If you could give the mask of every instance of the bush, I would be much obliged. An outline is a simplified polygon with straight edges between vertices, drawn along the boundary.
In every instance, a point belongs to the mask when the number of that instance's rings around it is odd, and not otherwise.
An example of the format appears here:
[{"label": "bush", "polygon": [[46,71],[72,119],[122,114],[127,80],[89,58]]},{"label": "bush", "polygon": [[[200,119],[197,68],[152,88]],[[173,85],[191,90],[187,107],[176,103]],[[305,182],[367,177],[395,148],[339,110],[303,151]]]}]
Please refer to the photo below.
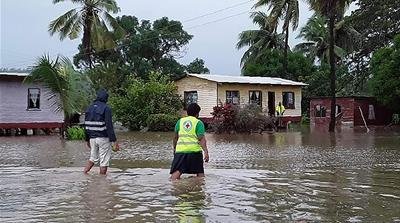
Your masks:
[{"label": "bush", "polygon": [[85,132],[84,128],[83,128],[79,126],[74,126],[72,127],[68,127],[67,132],[67,138],[70,140],[85,140]]},{"label": "bush", "polygon": [[176,123],[179,118],[179,116],[171,114],[153,114],[149,116],[147,120],[147,127],[148,127],[150,131],[162,131],[164,132],[169,131],[173,131]]},{"label": "bush", "polygon": [[150,76],[148,81],[133,79],[123,91],[123,95],[109,98],[112,106],[115,119],[131,130],[139,130],[147,126],[147,121],[150,115],[155,114],[177,114],[182,107],[182,101],[177,93],[177,89],[173,82],[172,82],[166,77],[156,73],[150,74]]},{"label": "bush", "polygon": [[230,104],[226,104],[223,106],[217,106],[213,108],[213,113],[212,111],[213,118],[212,127],[213,131],[217,132],[218,133],[226,132],[230,132],[234,131],[234,127],[236,114],[238,109],[236,106]]},{"label": "bush", "polygon": [[268,127],[271,128],[275,128],[274,123],[274,118],[265,116],[262,111],[260,107],[256,105],[248,105],[242,108],[229,104],[225,104],[227,105],[214,107],[213,117],[212,128],[216,133],[221,133],[225,132],[230,133],[230,132],[249,133],[256,131],[260,132],[264,130]]}]

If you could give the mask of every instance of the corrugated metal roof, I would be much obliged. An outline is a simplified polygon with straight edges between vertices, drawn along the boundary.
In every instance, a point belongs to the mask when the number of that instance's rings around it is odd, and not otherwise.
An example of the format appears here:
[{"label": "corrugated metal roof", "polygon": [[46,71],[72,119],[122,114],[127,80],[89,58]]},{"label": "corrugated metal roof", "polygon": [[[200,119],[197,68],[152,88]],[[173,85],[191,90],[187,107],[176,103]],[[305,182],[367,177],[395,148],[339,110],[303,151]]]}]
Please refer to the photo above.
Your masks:
[{"label": "corrugated metal roof", "polygon": [[275,85],[281,85],[302,86],[307,86],[307,84],[301,82],[297,82],[285,79],[272,77],[261,77],[239,76],[232,76],[218,75],[196,74],[188,74],[188,76],[196,77],[198,78],[207,80],[220,83],[233,83],[254,84]]},{"label": "corrugated metal roof", "polygon": [[0,76],[16,76],[25,77],[29,75],[29,73],[18,73],[4,72],[0,72]]}]

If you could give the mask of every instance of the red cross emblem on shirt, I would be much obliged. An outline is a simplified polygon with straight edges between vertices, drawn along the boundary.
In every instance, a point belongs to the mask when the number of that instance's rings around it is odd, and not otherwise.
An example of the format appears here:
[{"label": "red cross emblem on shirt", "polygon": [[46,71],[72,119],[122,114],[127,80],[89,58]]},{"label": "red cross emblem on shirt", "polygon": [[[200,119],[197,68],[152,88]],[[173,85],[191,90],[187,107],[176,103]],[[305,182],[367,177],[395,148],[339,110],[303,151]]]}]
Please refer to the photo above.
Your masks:
[{"label": "red cross emblem on shirt", "polygon": [[189,120],[185,121],[183,124],[183,128],[184,126],[185,131],[189,132],[192,128],[192,122]]}]

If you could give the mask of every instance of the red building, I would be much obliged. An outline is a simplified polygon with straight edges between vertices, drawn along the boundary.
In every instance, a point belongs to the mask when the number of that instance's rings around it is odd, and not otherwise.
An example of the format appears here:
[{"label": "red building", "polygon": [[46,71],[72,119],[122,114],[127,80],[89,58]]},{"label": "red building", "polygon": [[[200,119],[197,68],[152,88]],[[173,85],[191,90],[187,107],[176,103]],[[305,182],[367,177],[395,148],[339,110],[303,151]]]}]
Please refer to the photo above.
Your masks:
[{"label": "red building", "polygon": [[[367,125],[386,125],[390,123],[392,118],[393,112],[378,103],[375,98],[371,97],[358,97],[350,96],[348,97],[338,97],[336,100],[336,119],[337,125],[343,125],[352,127],[356,126],[360,126],[364,125],[363,115]],[[330,120],[331,104],[331,99],[328,97],[316,97],[310,99],[310,120],[312,125],[329,125]]]}]

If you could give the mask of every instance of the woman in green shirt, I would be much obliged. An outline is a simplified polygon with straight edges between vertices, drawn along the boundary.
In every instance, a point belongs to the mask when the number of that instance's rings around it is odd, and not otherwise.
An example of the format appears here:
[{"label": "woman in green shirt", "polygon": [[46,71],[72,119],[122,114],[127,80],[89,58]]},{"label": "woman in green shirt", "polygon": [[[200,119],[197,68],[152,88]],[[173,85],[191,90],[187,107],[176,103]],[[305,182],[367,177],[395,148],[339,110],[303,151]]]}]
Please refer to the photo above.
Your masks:
[{"label": "woman in green shirt", "polygon": [[175,136],[173,142],[174,153],[174,157],[171,168],[170,172],[172,180],[180,179],[181,175],[185,173],[190,174],[195,174],[199,177],[204,177],[203,154],[204,151],[204,161],[207,162],[209,161],[208,149],[206,143],[204,123],[198,119],[201,108],[197,103],[193,103],[188,106],[187,111],[187,117],[182,118],[176,123],[175,130]]}]

